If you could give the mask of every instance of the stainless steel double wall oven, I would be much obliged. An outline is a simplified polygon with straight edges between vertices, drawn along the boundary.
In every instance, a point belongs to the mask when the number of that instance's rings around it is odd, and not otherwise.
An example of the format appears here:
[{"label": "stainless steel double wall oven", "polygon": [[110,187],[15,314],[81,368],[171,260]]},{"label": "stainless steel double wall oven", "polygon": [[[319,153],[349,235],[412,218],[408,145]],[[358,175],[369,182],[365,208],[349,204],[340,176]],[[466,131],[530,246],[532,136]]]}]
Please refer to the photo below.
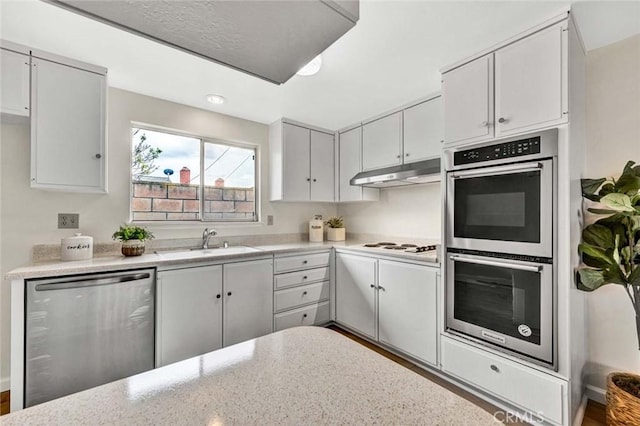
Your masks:
[{"label": "stainless steel double wall oven", "polygon": [[557,128],[534,134],[445,150],[446,182],[446,325],[447,331],[548,366],[555,367],[555,339],[556,297],[554,264],[557,189]]}]

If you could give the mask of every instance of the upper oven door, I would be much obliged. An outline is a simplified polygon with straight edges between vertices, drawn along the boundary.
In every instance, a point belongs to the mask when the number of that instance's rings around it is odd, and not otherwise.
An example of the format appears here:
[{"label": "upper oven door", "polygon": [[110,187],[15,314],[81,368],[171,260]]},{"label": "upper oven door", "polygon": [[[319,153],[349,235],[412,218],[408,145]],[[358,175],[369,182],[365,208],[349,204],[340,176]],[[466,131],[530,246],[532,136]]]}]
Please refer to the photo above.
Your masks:
[{"label": "upper oven door", "polygon": [[553,159],[510,164],[491,167],[447,172],[447,247],[511,254],[518,254],[551,258],[553,253]]}]

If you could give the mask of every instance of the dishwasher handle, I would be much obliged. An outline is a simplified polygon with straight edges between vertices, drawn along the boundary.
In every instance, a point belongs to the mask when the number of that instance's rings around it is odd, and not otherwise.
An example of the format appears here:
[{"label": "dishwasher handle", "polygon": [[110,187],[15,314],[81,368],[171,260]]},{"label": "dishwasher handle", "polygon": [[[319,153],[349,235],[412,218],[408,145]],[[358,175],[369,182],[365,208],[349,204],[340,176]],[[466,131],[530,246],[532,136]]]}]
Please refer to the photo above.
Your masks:
[{"label": "dishwasher handle", "polygon": [[146,279],[152,276],[148,273],[139,273],[134,274],[105,278],[84,278],[53,283],[39,284],[35,286],[35,291],[60,290],[109,285]]}]

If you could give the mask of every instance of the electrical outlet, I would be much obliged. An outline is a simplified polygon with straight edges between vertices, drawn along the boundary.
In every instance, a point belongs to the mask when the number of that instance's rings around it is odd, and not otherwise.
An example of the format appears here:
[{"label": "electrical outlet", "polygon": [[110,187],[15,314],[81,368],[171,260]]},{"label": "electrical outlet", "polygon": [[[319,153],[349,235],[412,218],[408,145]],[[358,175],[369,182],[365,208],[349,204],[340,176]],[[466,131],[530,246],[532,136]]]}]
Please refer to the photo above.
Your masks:
[{"label": "electrical outlet", "polygon": [[58,229],[75,229],[79,228],[79,214],[69,213],[58,213]]},{"label": "electrical outlet", "polygon": [[272,226],[274,222],[274,219],[272,215],[268,215],[267,218],[267,224],[268,226]]}]

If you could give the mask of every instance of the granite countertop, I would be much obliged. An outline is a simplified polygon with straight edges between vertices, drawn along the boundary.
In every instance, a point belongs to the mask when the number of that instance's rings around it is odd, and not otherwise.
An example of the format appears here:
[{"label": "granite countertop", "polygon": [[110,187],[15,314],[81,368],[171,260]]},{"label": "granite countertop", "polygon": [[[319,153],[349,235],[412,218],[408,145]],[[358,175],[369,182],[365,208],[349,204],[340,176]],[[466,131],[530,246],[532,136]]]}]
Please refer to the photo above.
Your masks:
[{"label": "granite countertop", "polygon": [[254,250],[246,252],[237,252],[232,245],[227,253],[224,248],[210,250],[209,255],[203,255],[187,249],[179,251],[160,251],[132,257],[116,256],[99,256],[88,260],[63,262],[59,260],[32,264],[17,268],[7,273],[5,278],[9,280],[69,275],[74,274],[103,272],[170,265],[240,260],[250,258],[282,254],[292,254],[296,252],[327,250],[334,248],[381,256],[398,258],[438,265],[438,258],[433,255],[402,253],[390,250],[363,247],[361,241],[348,241],[342,242],[324,242],[320,243],[298,242],[279,244],[249,246]]},{"label": "granite countertop", "polygon": [[308,424],[385,424],[496,425],[493,416],[472,403],[373,351],[331,330],[315,327],[297,327],[272,334],[35,406],[2,417],[3,426],[30,424],[37,425],[100,424],[129,425],[211,425],[234,424],[295,425]]}]

